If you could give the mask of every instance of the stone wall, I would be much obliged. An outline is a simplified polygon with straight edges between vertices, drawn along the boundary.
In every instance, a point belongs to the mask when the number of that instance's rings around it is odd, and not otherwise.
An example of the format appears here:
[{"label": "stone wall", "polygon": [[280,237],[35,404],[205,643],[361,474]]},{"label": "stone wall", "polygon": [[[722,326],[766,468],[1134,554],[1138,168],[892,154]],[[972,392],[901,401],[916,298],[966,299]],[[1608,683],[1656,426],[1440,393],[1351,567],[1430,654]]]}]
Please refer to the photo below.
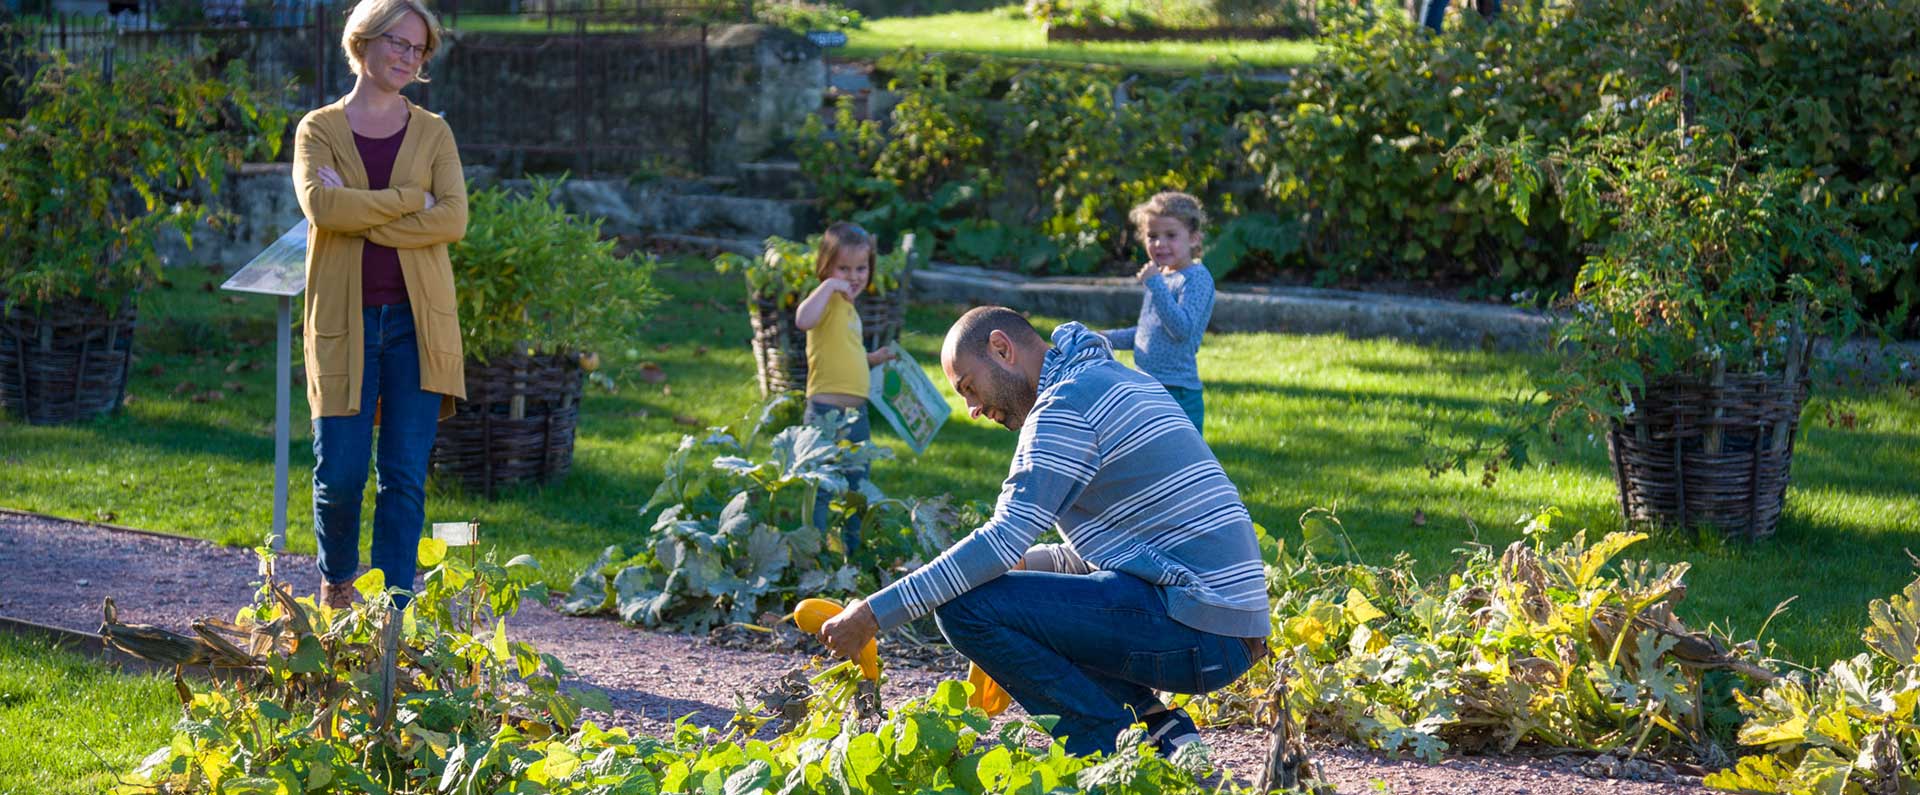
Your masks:
[{"label": "stone wall", "polygon": [[[760,240],[772,235],[798,239],[819,230],[816,202],[732,196],[714,193],[704,182],[693,180],[658,180],[634,183],[624,179],[571,179],[560,185],[555,198],[572,213],[603,219],[602,232],[607,235],[692,234],[722,238]],[[213,205],[231,215],[233,222],[216,226],[201,224],[194,234],[194,246],[189,250],[181,238],[170,234],[159,246],[170,265],[216,265],[229,270],[238,269],[303,217],[293,190],[290,164],[249,164],[230,177]],[[469,165],[466,171],[470,193],[497,184],[522,191],[530,185],[525,179],[500,179],[495,168]]]}]

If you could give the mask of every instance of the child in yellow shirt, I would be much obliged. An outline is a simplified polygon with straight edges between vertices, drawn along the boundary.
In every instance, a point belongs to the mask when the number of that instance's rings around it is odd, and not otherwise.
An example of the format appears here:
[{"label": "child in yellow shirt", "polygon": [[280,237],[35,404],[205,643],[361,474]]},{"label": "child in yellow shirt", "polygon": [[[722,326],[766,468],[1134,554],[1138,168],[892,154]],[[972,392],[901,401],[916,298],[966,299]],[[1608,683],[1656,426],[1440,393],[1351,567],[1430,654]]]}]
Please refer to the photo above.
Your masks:
[{"label": "child in yellow shirt", "polygon": [[[816,275],[822,282],[796,307],[795,326],[807,332],[807,422],[834,412],[853,412],[858,419],[844,429],[841,438],[863,443],[870,440],[870,421],[866,408],[870,368],[895,358],[890,348],[867,353],[864,346],[862,322],[852,301],[867,287],[876,265],[876,247],[871,235],[855,223],[837,222],[828,228],[816,253]],[[825,528],[832,496],[823,492],[815,502],[812,522],[815,527]],[[842,531],[849,550],[858,543],[860,528],[856,519]],[[857,488],[870,472],[865,466],[848,473],[848,488]]]}]

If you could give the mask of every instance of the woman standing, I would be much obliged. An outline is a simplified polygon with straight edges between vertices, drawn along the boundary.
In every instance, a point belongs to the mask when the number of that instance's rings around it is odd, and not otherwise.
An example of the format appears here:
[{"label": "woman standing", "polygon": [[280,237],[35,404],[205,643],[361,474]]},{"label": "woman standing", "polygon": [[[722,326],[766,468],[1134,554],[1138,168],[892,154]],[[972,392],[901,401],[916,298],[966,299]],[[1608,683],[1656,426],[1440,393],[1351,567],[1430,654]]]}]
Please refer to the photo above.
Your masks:
[{"label": "woman standing", "polygon": [[323,604],[348,607],[359,565],[358,551],[362,498],[379,425],[371,565],[384,572],[387,586],[411,590],[416,571],[418,542],[424,521],[424,486],[438,421],[452,414],[454,398],[465,398],[462,345],[448,245],[463,237],[467,221],[466,189],[454,137],[443,119],[416,106],[399,92],[410,83],[426,79],[422,70],[441,40],[436,20],[419,0],[361,0],[351,12],[340,41],[357,83],[343,99],[308,113],[296,130],[293,180],[309,228],[306,302],[303,330],[308,395],[314,426],[313,506]]}]

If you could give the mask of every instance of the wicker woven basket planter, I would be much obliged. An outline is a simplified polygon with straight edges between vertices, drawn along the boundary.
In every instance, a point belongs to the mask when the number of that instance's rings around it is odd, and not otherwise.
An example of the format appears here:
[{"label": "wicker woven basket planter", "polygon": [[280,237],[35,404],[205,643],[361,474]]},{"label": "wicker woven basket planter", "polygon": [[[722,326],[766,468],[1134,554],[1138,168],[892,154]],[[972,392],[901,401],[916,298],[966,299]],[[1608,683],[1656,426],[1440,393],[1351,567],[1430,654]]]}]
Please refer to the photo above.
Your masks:
[{"label": "wicker woven basket planter", "polygon": [[500,356],[483,365],[469,358],[465,370],[468,400],[458,403],[455,416],[441,421],[431,461],[435,473],[456,478],[464,487],[492,499],[499,487],[526,482],[550,483],[565,476],[571,465],[585,375],[572,355]]},{"label": "wicker woven basket planter", "polygon": [[[806,333],[795,325],[793,307],[782,308],[774,298],[755,294],[749,296],[749,312],[753,332],[752,349],[763,394],[805,389],[807,380]],[[908,291],[904,277],[899,288],[883,294],[862,293],[854,303],[862,322],[864,346],[871,351],[897,340],[903,327]]]},{"label": "wicker woven basket planter", "polygon": [[1809,379],[1801,367],[1791,365],[1783,375],[1721,375],[1707,379],[1672,379],[1652,384],[1637,401],[1635,414],[1626,421],[1616,421],[1608,434],[1608,446],[1624,517],[1633,526],[1713,528],[1729,538],[1756,540],[1773,535],[1784,506],[1797,423],[1808,396]]},{"label": "wicker woven basket planter", "polygon": [[90,302],[72,301],[49,305],[36,312],[14,307],[0,318],[0,409],[31,424],[46,425],[80,421],[111,413],[123,403],[137,314],[130,300],[115,315]]}]

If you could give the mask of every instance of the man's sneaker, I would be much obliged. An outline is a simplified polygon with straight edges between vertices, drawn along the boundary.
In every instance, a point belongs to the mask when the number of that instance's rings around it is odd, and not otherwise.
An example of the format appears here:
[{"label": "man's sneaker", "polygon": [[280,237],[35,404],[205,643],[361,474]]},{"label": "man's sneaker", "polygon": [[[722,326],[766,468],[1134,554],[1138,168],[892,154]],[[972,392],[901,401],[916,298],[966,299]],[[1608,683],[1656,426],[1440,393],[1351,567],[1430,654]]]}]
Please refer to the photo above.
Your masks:
[{"label": "man's sneaker", "polygon": [[1142,719],[1146,725],[1148,741],[1154,744],[1163,756],[1171,757],[1174,751],[1183,746],[1201,740],[1196,724],[1184,709],[1175,708],[1166,711],[1149,714]]}]

